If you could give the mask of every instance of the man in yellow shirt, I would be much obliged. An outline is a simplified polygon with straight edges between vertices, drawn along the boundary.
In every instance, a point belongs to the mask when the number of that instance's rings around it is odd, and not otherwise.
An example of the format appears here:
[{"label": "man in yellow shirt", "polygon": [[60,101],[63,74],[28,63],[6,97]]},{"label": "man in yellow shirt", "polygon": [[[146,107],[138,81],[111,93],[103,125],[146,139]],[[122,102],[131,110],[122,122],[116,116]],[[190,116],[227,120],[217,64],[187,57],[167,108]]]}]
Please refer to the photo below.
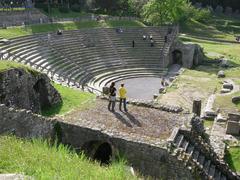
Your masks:
[{"label": "man in yellow shirt", "polygon": [[120,101],[119,106],[119,110],[122,111],[121,109],[122,105],[123,102],[124,110],[125,111],[127,112],[126,103],[126,97],[127,91],[124,86],[124,84],[121,84],[121,88],[120,86],[119,91]]}]

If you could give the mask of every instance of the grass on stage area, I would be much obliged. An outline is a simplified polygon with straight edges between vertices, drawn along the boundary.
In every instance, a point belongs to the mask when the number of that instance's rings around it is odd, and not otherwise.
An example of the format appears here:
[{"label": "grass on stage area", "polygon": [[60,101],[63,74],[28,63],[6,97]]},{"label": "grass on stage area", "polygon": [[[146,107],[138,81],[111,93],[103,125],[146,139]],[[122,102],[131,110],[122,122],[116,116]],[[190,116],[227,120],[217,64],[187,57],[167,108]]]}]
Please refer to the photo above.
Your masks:
[{"label": "grass on stage area", "polygon": [[137,179],[137,177],[132,176],[125,166],[125,160],[119,160],[118,162],[114,162],[108,166],[100,166],[99,163],[88,160],[84,154],[78,154],[70,150],[65,146],[60,144],[59,146],[56,145],[50,146],[48,142],[46,141],[34,139],[32,140],[25,140],[17,138],[13,136],[0,136],[0,160],[0,173],[18,173],[38,179],[59,179],[63,180],[76,179],[96,179],[100,180],[111,179],[121,180],[130,179]]},{"label": "grass on stage area", "polygon": [[39,33],[53,32],[59,30],[57,29],[68,30],[73,30],[85,28],[95,28],[102,27],[106,28],[119,27],[142,27],[145,25],[144,24],[138,21],[133,21],[121,20],[119,21],[93,21],[73,22],[62,22],[50,24],[43,24],[33,25],[22,27],[24,26],[18,27],[13,27],[6,29],[0,29],[0,37],[5,38],[11,38],[29,35]]},{"label": "grass on stage area", "polygon": [[57,84],[54,84],[54,86],[60,94],[62,98],[63,102],[51,108],[43,109],[42,114],[42,115],[47,116],[62,115],[71,111],[75,109],[82,109],[94,106],[96,96],[93,94],[86,92],[84,92],[67,87],[62,86]]}]

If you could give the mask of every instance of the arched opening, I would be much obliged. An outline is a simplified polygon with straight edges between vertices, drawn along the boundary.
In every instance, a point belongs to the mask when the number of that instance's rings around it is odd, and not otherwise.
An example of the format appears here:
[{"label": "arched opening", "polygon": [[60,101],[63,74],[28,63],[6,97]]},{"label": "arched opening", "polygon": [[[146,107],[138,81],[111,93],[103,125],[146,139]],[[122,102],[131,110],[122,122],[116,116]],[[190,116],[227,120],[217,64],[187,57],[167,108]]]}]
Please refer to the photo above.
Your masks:
[{"label": "arched opening", "polygon": [[48,91],[45,85],[45,80],[43,79],[39,79],[41,80],[38,80],[36,84],[33,87],[38,96],[39,101],[40,103],[41,109],[47,107],[51,106],[50,105],[50,103],[48,97]]},{"label": "arched opening", "polygon": [[174,50],[172,53],[173,60],[173,64],[177,64],[182,65],[182,52],[178,50]]},{"label": "arched opening", "polygon": [[97,161],[102,165],[107,165],[111,163],[111,161],[113,154],[112,146],[107,142],[99,141],[91,141],[84,144],[81,149],[82,149],[84,153],[92,159]]},{"label": "arched opening", "polygon": [[107,143],[106,142],[102,144],[97,148],[97,149],[94,155],[93,159],[99,161],[101,165],[104,164],[109,164],[112,156],[112,150],[111,146]]}]

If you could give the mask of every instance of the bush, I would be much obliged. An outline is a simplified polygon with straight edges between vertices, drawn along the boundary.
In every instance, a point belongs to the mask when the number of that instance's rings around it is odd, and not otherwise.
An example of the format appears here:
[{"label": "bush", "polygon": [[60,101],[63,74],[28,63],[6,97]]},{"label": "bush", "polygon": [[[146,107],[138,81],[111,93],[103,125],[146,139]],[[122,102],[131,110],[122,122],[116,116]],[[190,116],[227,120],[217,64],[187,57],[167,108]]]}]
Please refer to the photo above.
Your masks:
[{"label": "bush", "polygon": [[75,4],[71,6],[71,10],[75,12],[81,12],[81,6],[79,4]]},{"label": "bush", "polygon": [[209,9],[198,9],[200,10],[196,9],[195,11],[197,12],[194,14],[194,19],[201,22],[208,22],[212,17],[212,15]]},{"label": "bush", "polygon": [[48,5],[43,3],[36,3],[35,7],[43,10],[44,12],[48,13]]},{"label": "bush", "polygon": [[59,11],[63,13],[68,13],[69,12],[69,8],[64,6],[60,6],[62,7],[59,7]]}]

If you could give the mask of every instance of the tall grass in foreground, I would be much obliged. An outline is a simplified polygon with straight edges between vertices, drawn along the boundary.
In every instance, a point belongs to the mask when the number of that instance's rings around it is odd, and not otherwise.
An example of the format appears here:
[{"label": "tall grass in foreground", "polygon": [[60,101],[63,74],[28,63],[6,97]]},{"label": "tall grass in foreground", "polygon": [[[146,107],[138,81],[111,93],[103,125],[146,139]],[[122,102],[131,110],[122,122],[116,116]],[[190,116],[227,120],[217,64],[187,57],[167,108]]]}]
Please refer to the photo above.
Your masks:
[{"label": "tall grass in foreground", "polygon": [[112,179],[137,179],[134,177],[126,170],[125,163],[122,159],[118,162],[115,162],[111,165],[107,167],[103,167],[95,162],[91,162],[82,154],[79,155],[71,151],[66,147],[62,145],[56,146],[57,145],[51,146],[45,141],[39,140],[24,140],[11,136],[0,136],[0,173],[20,173],[40,179],[62,179],[60,180],[91,179],[105,180]]}]

